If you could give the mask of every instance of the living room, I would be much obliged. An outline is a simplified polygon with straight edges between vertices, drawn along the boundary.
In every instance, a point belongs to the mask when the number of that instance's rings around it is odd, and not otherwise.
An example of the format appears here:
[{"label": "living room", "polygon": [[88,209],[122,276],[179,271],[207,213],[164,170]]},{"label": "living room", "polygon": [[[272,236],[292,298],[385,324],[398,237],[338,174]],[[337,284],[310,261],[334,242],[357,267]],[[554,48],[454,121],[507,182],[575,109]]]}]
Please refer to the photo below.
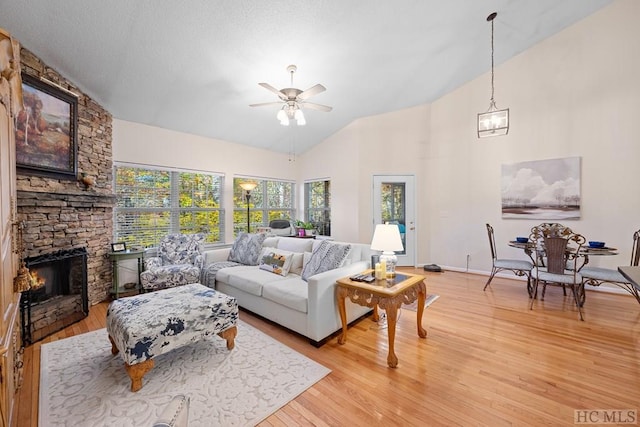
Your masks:
[{"label": "living room", "polygon": [[[484,223],[494,224],[502,256],[523,257],[522,251],[507,247],[506,242],[525,233],[540,221],[501,219],[501,165],[524,161],[574,157],[581,158],[581,217],[569,225],[590,239],[604,240],[620,249],[620,256],[593,259],[595,265],[613,268],[627,263],[632,233],[639,227],[635,217],[640,204],[631,187],[638,180],[639,132],[636,116],[640,111],[639,88],[640,61],[636,55],[640,33],[634,18],[640,15],[640,5],[631,0],[618,0],[496,67],[497,99],[500,107],[510,108],[512,125],[507,136],[485,139],[476,138],[476,114],[486,108],[489,76],[488,72],[429,103],[386,113],[359,118],[309,150],[295,155],[267,150],[114,118],[111,139],[97,139],[112,147],[112,162],[221,173],[226,177],[223,195],[227,201],[233,198],[233,177],[271,178],[295,181],[300,195],[304,181],[328,177],[331,182],[332,237],[339,241],[370,243],[373,229],[372,175],[410,174],[416,178],[417,244],[416,267],[434,262],[452,272],[480,274],[480,280],[455,276],[458,282],[482,286],[482,278],[492,269]],[[112,188],[111,171],[99,171],[93,192],[108,197]],[[42,183],[20,176],[17,189],[28,192]],[[235,239],[232,221],[226,221],[224,242],[231,243]],[[112,236],[96,235],[95,244],[107,251]],[[96,278],[109,276],[108,262],[95,269]],[[592,301],[605,301],[602,306],[614,310],[616,305],[607,305],[605,296],[599,295]],[[284,341],[293,340],[280,330],[273,333]],[[101,300],[99,290],[93,290],[92,304]],[[638,383],[637,374],[629,373],[628,381]],[[606,314],[598,311],[595,315],[606,324]],[[464,293],[464,284],[451,286]],[[625,332],[638,334],[632,325]],[[79,170],[87,166],[80,157]],[[80,185],[77,194],[88,193]],[[437,285],[441,278],[429,276]],[[101,283],[104,293],[109,285]],[[519,294],[505,293],[517,299]],[[0,27],[10,27],[0,20]],[[568,331],[578,326],[566,325]],[[625,319],[634,322],[630,313]],[[275,330],[271,324],[264,329]]]}]

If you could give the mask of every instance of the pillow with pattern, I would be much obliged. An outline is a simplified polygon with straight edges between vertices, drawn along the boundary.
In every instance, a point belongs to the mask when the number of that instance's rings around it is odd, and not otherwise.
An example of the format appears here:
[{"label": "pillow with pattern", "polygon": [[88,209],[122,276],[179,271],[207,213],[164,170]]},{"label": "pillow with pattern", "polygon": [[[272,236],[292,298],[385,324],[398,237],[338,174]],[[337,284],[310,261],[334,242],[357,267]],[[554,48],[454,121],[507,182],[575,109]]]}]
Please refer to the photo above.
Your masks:
[{"label": "pillow with pattern", "polygon": [[241,233],[236,239],[230,251],[228,261],[232,261],[247,265],[258,265],[258,259],[262,249],[262,244],[267,235],[263,234],[255,234]]},{"label": "pillow with pattern", "polygon": [[314,249],[308,262],[304,265],[302,273],[302,279],[306,281],[313,275],[334,269],[340,267],[351,250],[351,244],[341,244],[325,240],[318,246]]},{"label": "pillow with pattern", "polygon": [[260,257],[259,268],[285,277],[289,272],[293,262],[294,253],[280,250],[273,248],[264,248]]}]

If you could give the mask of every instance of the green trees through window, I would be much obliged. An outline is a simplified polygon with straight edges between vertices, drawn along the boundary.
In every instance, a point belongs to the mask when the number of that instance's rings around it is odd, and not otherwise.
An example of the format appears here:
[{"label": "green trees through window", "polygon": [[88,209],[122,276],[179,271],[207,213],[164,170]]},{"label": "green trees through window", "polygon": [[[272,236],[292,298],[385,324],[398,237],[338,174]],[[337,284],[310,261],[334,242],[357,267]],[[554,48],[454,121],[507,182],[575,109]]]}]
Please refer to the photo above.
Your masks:
[{"label": "green trees through window", "polygon": [[241,183],[249,180],[257,184],[256,188],[252,190],[248,205],[249,209],[249,220],[251,232],[256,232],[257,228],[263,226],[268,226],[270,221],[276,219],[282,219],[293,220],[295,217],[295,183],[286,181],[277,181],[242,178],[234,178],[234,211],[233,215],[234,235],[247,231],[247,202],[244,191],[240,186]]},{"label": "green trees through window", "polygon": [[115,166],[115,183],[116,205],[114,213],[114,240],[127,242],[128,247],[156,247],[161,238],[170,233],[204,233],[208,244],[224,241],[224,219],[221,200],[221,193],[223,186],[223,177],[219,175],[122,166]]}]

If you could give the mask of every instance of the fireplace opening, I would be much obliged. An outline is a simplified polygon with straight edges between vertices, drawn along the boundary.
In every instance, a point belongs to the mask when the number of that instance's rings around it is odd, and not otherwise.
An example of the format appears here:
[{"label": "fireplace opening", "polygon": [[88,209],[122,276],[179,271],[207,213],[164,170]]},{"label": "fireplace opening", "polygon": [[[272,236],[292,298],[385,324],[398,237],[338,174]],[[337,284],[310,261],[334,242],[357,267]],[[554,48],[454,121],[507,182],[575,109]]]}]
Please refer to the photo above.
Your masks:
[{"label": "fireplace opening", "polygon": [[87,253],[85,248],[77,248],[29,258],[24,261],[28,269],[31,288],[23,293],[21,301],[22,337],[25,345],[38,341],[88,316],[87,263]]}]

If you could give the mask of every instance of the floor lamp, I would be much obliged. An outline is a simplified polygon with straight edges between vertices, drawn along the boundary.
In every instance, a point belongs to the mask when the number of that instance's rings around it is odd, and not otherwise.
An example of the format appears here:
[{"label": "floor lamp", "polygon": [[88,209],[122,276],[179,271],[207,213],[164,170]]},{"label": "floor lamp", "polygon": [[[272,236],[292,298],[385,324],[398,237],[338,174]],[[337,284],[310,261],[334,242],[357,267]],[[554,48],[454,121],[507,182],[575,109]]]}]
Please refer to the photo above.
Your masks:
[{"label": "floor lamp", "polygon": [[247,233],[250,233],[250,207],[251,191],[255,189],[257,187],[257,183],[248,181],[240,184],[241,188],[245,191],[244,192],[247,208]]}]

